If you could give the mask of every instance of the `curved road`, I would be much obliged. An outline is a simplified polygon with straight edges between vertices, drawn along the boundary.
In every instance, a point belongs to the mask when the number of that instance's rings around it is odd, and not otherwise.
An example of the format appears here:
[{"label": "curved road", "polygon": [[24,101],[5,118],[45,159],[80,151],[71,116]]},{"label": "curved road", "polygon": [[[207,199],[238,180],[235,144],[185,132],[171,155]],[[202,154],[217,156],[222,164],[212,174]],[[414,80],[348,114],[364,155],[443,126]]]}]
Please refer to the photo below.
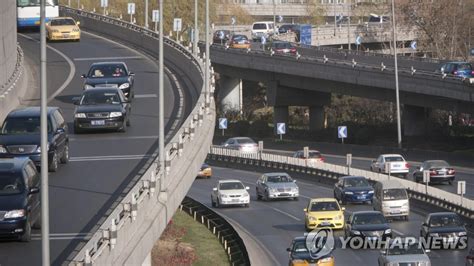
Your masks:
[{"label": "curved road", "polygon": [[[118,203],[120,199],[136,181],[143,166],[154,154],[157,147],[158,125],[158,106],[157,101],[158,67],[156,61],[139,52],[98,36],[83,32],[81,42],[48,43],[48,94],[51,99],[48,105],[61,107],[69,124],[70,134],[70,164],[60,166],[59,172],[50,174],[50,222],[51,244],[51,262],[57,266],[72,258],[77,245],[90,237],[90,232],[94,231],[105,217],[109,209]],[[125,61],[136,76],[134,88],[136,96],[132,103],[131,127],[124,133],[104,133],[73,135],[72,125],[74,108],[72,97],[81,95],[82,89],[82,80],[79,76],[88,70],[91,63],[98,61],[112,61]],[[33,230],[33,240],[29,243],[22,243],[11,241],[0,241],[0,265],[36,265],[41,261],[41,251],[40,230]],[[169,134],[171,125],[175,122],[180,105],[184,105],[184,99],[180,99],[180,95],[187,96],[187,92],[179,91],[168,75],[165,78],[165,122],[167,126],[165,134]],[[32,78],[38,78],[39,34],[34,33],[19,34],[19,41],[29,62],[34,64]],[[39,90],[34,88],[34,82],[30,82],[29,91],[33,92],[22,101],[26,105],[38,105]]]},{"label": "curved road", "polygon": [[[286,250],[293,238],[297,236],[302,236],[305,231],[303,211],[311,197],[333,197],[333,188],[307,179],[301,179],[296,175],[292,176],[297,180],[300,190],[300,201],[281,200],[266,202],[256,200],[255,191],[255,182],[262,173],[223,168],[213,167],[213,177],[209,179],[196,179],[188,195],[211,208],[210,194],[218,179],[239,179],[246,185],[250,187],[251,203],[249,208],[234,207],[217,209],[213,209],[245,229],[247,235],[251,235],[254,241],[261,245],[261,250],[267,250],[262,256],[266,256],[273,261],[272,265],[288,265],[288,256]],[[337,265],[362,265],[366,266],[377,265],[378,250],[353,250],[336,248],[334,254]],[[395,221],[391,223],[392,230],[398,236],[418,236],[421,223],[426,214],[412,206],[412,211],[408,221]],[[433,266],[458,265],[463,265],[467,250],[440,250],[432,251],[429,255]],[[371,210],[370,205],[346,205],[346,213],[362,210]],[[474,244],[474,240],[470,237],[469,242],[470,247]],[[342,236],[341,231],[336,231],[336,236]]]}]

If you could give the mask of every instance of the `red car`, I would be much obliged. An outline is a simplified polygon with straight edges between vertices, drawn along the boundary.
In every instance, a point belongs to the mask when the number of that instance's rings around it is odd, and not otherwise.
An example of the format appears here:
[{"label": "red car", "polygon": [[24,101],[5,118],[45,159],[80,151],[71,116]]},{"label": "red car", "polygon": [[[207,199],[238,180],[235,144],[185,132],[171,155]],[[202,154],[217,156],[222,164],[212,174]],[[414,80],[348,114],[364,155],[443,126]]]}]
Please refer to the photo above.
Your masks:
[{"label": "red car", "polygon": [[291,43],[282,41],[273,41],[271,45],[271,51],[272,49],[275,53],[284,54],[295,54],[297,53],[297,49]]}]

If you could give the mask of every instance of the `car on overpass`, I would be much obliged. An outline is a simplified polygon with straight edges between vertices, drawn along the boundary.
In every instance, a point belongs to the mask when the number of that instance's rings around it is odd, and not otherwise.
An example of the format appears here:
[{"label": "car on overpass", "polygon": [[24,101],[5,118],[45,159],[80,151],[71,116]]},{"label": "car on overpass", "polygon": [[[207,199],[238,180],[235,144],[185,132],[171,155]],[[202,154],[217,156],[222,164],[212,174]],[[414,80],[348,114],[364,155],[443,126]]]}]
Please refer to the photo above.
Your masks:
[{"label": "car on overpass", "polygon": [[40,194],[39,196],[40,186],[40,176],[34,164],[29,158],[23,157],[17,157],[13,158],[0,158],[0,237],[16,238],[23,242],[29,242],[31,239],[31,231],[32,227],[37,228],[41,228]]},{"label": "car on overpass", "polygon": [[211,196],[211,200],[212,206],[218,208],[224,206],[238,205],[242,205],[249,208],[250,202],[250,196],[248,192],[249,187],[245,187],[241,181],[230,179],[225,180],[219,180],[216,187],[214,187]]},{"label": "car on overpass", "polygon": [[299,32],[299,25],[297,24],[284,24],[278,27],[278,32],[279,34],[283,34],[287,33],[292,32],[296,33]]},{"label": "car on overpass", "polygon": [[257,180],[256,185],[256,195],[258,200],[266,200],[286,198],[298,200],[299,194],[299,189],[296,184],[296,180],[293,180],[287,173],[281,172],[277,172],[273,173],[265,173]]},{"label": "car on overpass", "polygon": [[402,218],[408,220],[410,212],[410,203],[407,191],[405,187],[396,180],[382,180],[377,182],[374,186],[374,194],[372,202],[373,208],[375,210],[381,211],[385,217],[392,219],[393,218]]},{"label": "car on overpass", "polygon": [[[35,164],[39,168],[41,164],[41,151],[40,126],[40,107],[29,107],[12,110],[7,116],[1,129],[0,138],[0,157],[29,157]],[[47,131],[47,136],[48,146],[46,147],[48,155],[48,160],[49,164],[48,169],[51,172],[56,172],[60,163],[65,164],[69,162],[69,144],[68,127],[66,122],[59,107],[48,107],[47,112],[47,118],[48,122]]]},{"label": "car on overpass", "polygon": [[228,44],[230,48],[239,49],[249,49],[251,44],[247,37],[247,36],[239,34],[235,35],[233,35],[230,39]]},{"label": "car on overpass", "polygon": [[338,182],[335,184],[333,192],[335,197],[341,204],[345,204],[348,202],[363,203],[367,202],[372,205],[373,194],[374,196],[374,190],[365,177],[359,176],[344,176],[339,178]]},{"label": "car on overpass", "polygon": [[429,266],[431,265],[431,261],[427,254],[431,251],[428,249],[424,249],[420,242],[412,242],[411,240],[402,239],[401,238],[399,242],[395,242],[395,240],[390,240],[388,245],[385,245],[386,248],[382,250],[380,255],[378,259],[378,266],[404,265],[418,265]]},{"label": "car on overpass", "polygon": [[74,97],[73,101],[76,106],[74,114],[74,129],[75,133],[81,133],[85,131],[111,129],[116,130],[124,133],[130,124],[131,105],[129,100],[124,95],[121,89],[114,87],[116,88],[97,88],[83,91],[82,97]]},{"label": "car on overpass", "polygon": [[265,37],[267,39],[273,35],[274,35],[275,31],[274,24],[272,21],[262,21],[258,22],[254,22],[252,25],[251,32],[251,36],[254,42],[262,39],[261,38],[261,37]]},{"label": "car on overpass", "polygon": [[46,24],[46,31],[47,31],[46,35],[47,41],[54,41],[65,40],[80,41],[81,33],[79,26],[81,22],[76,22],[73,18],[69,17],[59,17],[53,18]]},{"label": "car on overpass", "polygon": [[129,70],[128,66],[123,62],[98,62],[92,64],[89,69],[88,74],[80,75],[84,80],[84,89],[92,89],[98,87],[116,87],[122,90],[125,96],[130,99],[134,97],[133,87],[134,83],[134,78],[135,74]]},{"label": "car on overpass", "polygon": [[399,154],[381,154],[377,159],[372,161],[370,168],[371,171],[387,174],[401,176],[406,178],[409,173],[409,165],[403,156]]},{"label": "car on overpass", "polygon": [[216,44],[226,44],[229,40],[232,35],[231,31],[229,30],[218,30],[214,32],[213,37],[213,43]]},{"label": "car on overpass", "polygon": [[439,71],[442,73],[450,74],[456,76],[464,78],[472,79],[471,83],[473,83],[474,81],[474,69],[471,63],[467,62],[447,62],[440,67]]},{"label": "car on overpass", "polygon": [[358,211],[352,213],[346,222],[345,231],[345,237],[353,238],[357,238],[362,241],[367,240],[382,240],[384,241],[392,237],[392,231],[388,222],[380,211]]},{"label": "car on overpass", "polygon": [[[330,253],[331,254],[323,255],[311,254],[309,250],[306,242],[307,238],[306,236],[301,236],[293,239],[290,245],[287,249],[288,254],[289,258],[288,266],[304,266],[308,265],[329,266],[335,266],[335,261],[334,256]],[[320,241],[316,240],[312,243],[328,243],[324,240]]]},{"label": "car on overpass", "polygon": [[323,163],[325,160],[320,151],[316,150],[308,150],[306,157],[305,154],[304,150],[297,150],[293,155],[294,158],[305,159],[310,165],[316,163]]},{"label": "car on overpass", "polygon": [[257,153],[258,151],[258,144],[250,138],[248,137],[234,137],[226,140],[222,145],[223,147],[231,149],[234,149],[244,153]]},{"label": "car on overpass", "polygon": [[423,171],[429,171],[430,178],[429,183],[447,182],[451,185],[455,178],[455,169],[451,166],[446,161],[442,160],[429,160],[423,162],[420,167],[416,167],[416,169],[413,173],[414,180],[418,183],[423,182],[424,184],[423,177]]},{"label": "car on overpass", "polygon": [[280,41],[274,40],[276,41],[271,41],[271,44],[268,46],[270,50],[274,52],[276,54],[289,54],[294,55],[297,53],[297,49],[289,42],[284,41]]},{"label": "car on overpass", "polygon": [[203,163],[198,173],[197,177],[202,178],[211,178],[212,174],[212,169],[210,165]]},{"label": "car on overpass", "polygon": [[340,206],[336,199],[332,198],[314,198],[309,201],[307,208],[304,209],[305,217],[305,229],[308,231],[315,229],[329,228],[332,229],[344,229],[344,214],[345,208]]},{"label": "car on overpass", "polygon": [[[426,239],[430,245],[434,245],[436,239],[443,242],[441,243],[451,244],[453,248],[462,246],[462,240],[467,245],[468,241],[466,228],[459,215],[453,212],[437,212],[428,214],[421,226],[420,232],[420,236]],[[435,246],[430,246],[431,250]]]}]

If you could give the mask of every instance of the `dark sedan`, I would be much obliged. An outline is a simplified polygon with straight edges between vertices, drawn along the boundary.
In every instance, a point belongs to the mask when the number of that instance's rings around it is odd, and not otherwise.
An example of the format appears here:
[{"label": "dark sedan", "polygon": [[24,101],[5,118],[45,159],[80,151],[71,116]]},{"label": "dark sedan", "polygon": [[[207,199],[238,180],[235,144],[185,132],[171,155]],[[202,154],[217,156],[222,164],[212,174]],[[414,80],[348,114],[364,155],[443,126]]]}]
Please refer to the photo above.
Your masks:
[{"label": "dark sedan", "polygon": [[417,182],[423,182],[423,171],[429,171],[430,179],[429,183],[442,182],[447,182],[451,185],[455,178],[455,171],[446,161],[440,160],[429,160],[424,162],[423,162],[421,166],[416,168],[416,169],[413,173],[414,180]]},{"label": "dark sedan", "polygon": [[[422,224],[420,231],[420,236],[428,240],[429,249],[450,248],[462,247],[465,244],[467,248],[467,232],[464,224],[460,218],[456,213],[450,212],[439,212],[435,213],[430,213]],[[435,245],[439,245],[438,247]]]},{"label": "dark sedan", "polygon": [[[330,266],[335,266],[335,261],[334,256],[330,253],[326,255],[312,254],[308,248],[306,240],[306,237],[298,237],[294,238],[290,246],[287,250],[289,257],[289,263],[288,265],[292,266],[307,265]],[[316,240],[314,243],[318,244],[327,243],[323,238],[321,241]],[[325,249],[331,249],[332,247],[326,245]],[[317,249],[322,247],[318,246]]]},{"label": "dark sedan", "polygon": [[131,106],[129,102],[125,97],[121,90],[117,88],[97,88],[84,91],[80,98],[74,98],[73,101],[77,105],[74,116],[74,128],[76,133],[80,133],[85,130],[104,129],[114,129],[124,133],[130,124],[130,116]]},{"label": "dark sedan", "polygon": [[213,37],[213,43],[216,44],[226,44],[229,40],[232,34],[231,33],[229,30],[218,30],[214,32]]},{"label": "dark sedan", "polygon": [[84,78],[84,89],[90,89],[98,87],[116,87],[122,90],[126,98],[133,98],[134,96],[133,88],[134,80],[134,73],[130,72],[127,66],[124,62],[99,62],[91,65],[87,75],[85,74],[81,76]]},{"label": "dark sedan", "polygon": [[297,53],[297,49],[291,43],[283,41],[272,41],[270,49],[273,51],[278,54],[295,54]]},{"label": "dark sedan", "polygon": [[467,62],[448,62],[441,66],[442,67],[438,70],[442,73],[450,74],[456,76],[466,78],[474,78],[474,70],[471,64]]},{"label": "dark sedan", "polygon": [[380,211],[359,211],[352,214],[346,222],[345,235],[347,237],[351,237],[359,238],[362,240],[368,239],[369,240],[385,240],[392,237],[391,229],[388,222]]},{"label": "dark sedan", "polygon": [[339,178],[339,181],[335,184],[334,191],[334,196],[340,203],[344,204],[347,202],[359,202],[363,203],[365,202],[372,203],[374,192],[373,188],[365,178],[361,176],[346,176]]}]

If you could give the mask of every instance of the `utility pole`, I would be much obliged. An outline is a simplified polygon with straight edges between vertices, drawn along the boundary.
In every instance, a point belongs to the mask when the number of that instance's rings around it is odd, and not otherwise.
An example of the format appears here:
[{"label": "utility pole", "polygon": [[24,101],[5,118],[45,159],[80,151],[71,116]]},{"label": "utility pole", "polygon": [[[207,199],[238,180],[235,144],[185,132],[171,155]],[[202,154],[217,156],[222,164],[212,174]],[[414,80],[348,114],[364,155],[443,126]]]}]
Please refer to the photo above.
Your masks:
[{"label": "utility pole", "polygon": [[145,29],[146,27],[148,30],[149,27],[148,21],[149,17],[148,19],[149,13],[148,9],[149,5],[149,0],[145,0]]},{"label": "utility pole", "polygon": [[210,106],[210,91],[209,86],[210,64],[209,66],[210,58],[210,54],[209,33],[209,0],[206,0],[205,15],[205,22],[206,26],[205,35],[205,83],[205,91],[206,95],[205,96],[205,100],[206,106]]},{"label": "utility pole", "polygon": [[336,14],[336,0],[333,0],[333,4],[334,16],[334,36],[336,36],[336,21],[337,23]]},{"label": "utility pole", "polygon": [[47,126],[48,122],[47,117],[47,92],[46,53],[46,37],[45,18],[46,0],[41,0],[40,5],[40,110],[40,124],[41,170],[41,228],[42,250],[42,266],[50,266],[49,220],[49,197],[48,162],[48,139],[47,141],[48,133]]},{"label": "utility pole", "polygon": [[194,22],[194,32],[193,47],[193,51],[196,56],[198,52],[198,38],[199,34],[198,27],[198,0],[194,0],[195,7],[194,9],[195,13]]},{"label": "utility pole", "polygon": [[273,0],[273,31],[275,35],[276,21],[276,5],[275,0]]},{"label": "utility pole", "polygon": [[[158,56],[159,64],[159,79],[158,98],[159,112],[158,110],[159,130],[159,164],[160,170],[164,176],[165,173],[165,160],[164,137],[164,71],[163,42],[163,34],[164,36],[163,27],[163,15],[164,11],[163,0],[159,0],[159,58]],[[160,191],[163,190],[163,175],[160,179]]]},{"label": "utility pole", "polygon": [[353,1],[349,0],[348,17],[347,31],[348,43],[348,50],[351,50],[351,46],[350,33],[351,17],[352,9],[352,2]]},{"label": "utility pole", "polygon": [[398,143],[398,147],[402,149],[402,145],[401,124],[400,106],[399,91],[399,86],[398,73],[397,54],[396,33],[395,12],[395,7],[394,0],[391,0],[392,10],[392,26],[393,44],[395,73],[396,96],[396,100],[397,120],[397,127]]}]

